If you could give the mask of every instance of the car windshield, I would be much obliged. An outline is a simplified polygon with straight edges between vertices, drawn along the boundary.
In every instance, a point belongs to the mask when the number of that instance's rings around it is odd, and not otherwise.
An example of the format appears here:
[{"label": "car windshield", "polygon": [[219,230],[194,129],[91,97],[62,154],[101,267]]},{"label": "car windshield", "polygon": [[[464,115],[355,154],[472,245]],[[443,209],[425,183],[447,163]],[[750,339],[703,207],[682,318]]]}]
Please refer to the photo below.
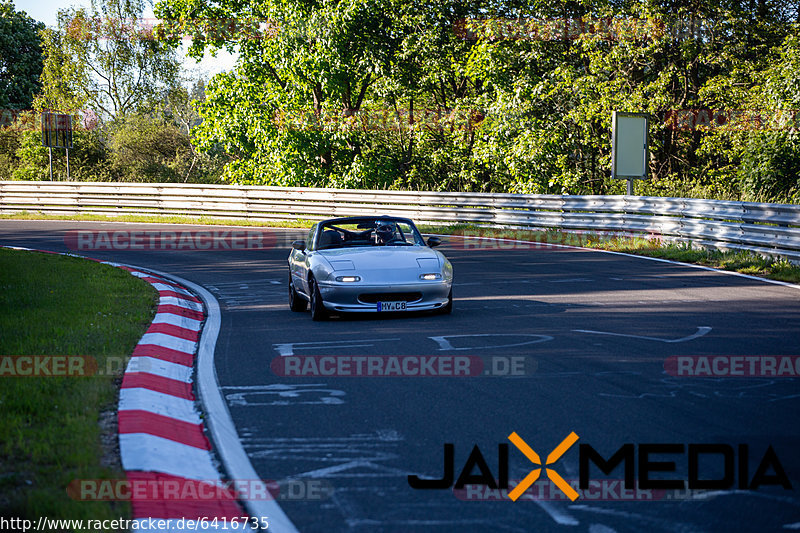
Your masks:
[{"label": "car windshield", "polygon": [[415,226],[410,220],[384,217],[364,217],[329,221],[322,224],[318,232],[316,249],[326,249],[348,247],[387,246],[424,246],[424,241]]}]

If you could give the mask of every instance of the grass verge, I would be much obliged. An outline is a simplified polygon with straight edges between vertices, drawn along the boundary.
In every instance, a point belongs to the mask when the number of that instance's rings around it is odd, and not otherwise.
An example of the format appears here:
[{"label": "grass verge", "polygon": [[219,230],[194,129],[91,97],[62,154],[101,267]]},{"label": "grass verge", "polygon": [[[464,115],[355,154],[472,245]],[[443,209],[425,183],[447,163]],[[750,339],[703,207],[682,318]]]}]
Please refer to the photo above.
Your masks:
[{"label": "grass verge", "polygon": [[[129,504],[122,502],[91,502],[72,500],[65,489],[75,479],[124,479],[116,450],[116,429],[115,418],[117,395],[124,360],[128,357],[154,317],[158,294],[149,284],[120,269],[80,258],[0,248],[0,358],[5,364],[0,380],[0,503],[0,516],[26,518],[34,521],[40,516],[67,519],[103,519],[130,518]],[[8,362],[16,355],[77,355],[94,357],[99,369],[112,369],[90,377],[9,377]]]},{"label": "grass verge", "polygon": [[766,258],[754,253],[745,251],[724,251],[696,248],[687,243],[666,242],[656,238],[650,239],[642,237],[617,237],[587,232],[565,232],[557,230],[509,230],[480,227],[467,224],[459,224],[447,226],[420,226],[421,231],[432,233],[517,240],[546,244],[559,244],[627,253],[701,265],[791,283],[800,283],[800,266],[783,259]]},{"label": "grass verge", "polygon": [[616,238],[590,243],[589,247],[594,248],[628,253],[671,260],[680,262],[697,264],[790,283],[800,283],[800,266],[791,263],[785,259],[768,258],[746,251],[725,251],[696,248],[687,243],[660,243],[655,245],[642,238]]},{"label": "grass verge", "polygon": [[82,215],[52,215],[39,212],[22,211],[14,214],[0,214],[0,220],[61,220],[84,221],[147,223],[178,224],[233,226],[264,227],[309,228],[313,225],[314,221],[301,219],[285,220],[273,220],[231,219],[206,217],[170,216],[125,215],[115,216],[110,216],[86,214]]}]

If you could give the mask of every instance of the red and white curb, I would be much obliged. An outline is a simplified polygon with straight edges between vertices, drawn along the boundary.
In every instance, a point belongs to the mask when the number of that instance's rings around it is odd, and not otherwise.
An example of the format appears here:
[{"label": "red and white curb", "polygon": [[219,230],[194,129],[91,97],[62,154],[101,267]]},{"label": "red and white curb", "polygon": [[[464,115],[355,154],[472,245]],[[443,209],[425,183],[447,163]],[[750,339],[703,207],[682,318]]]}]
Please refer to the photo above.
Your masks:
[{"label": "red and white curb", "polygon": [[[151,284],[160,293],[156,317],[134,350],[122,380],[118,412],[118,426],[121,462],[129,481],[163,486],[170,482],[172,486],[193,487],[193,481],[223,484],[212,455],[210,443],[204,432],[203,423],[196,408],[192,385],[193,368],[201,329],[205,316],[202,302],[188,290],[180,285],[145,271],[114,263],[107,263],[127,270],[133,275]],[[178,531],[189,520],[205,520],[204,528],[213,529],[215,519],[219,527],[246,515],[232,495],[228,499],[138,500],[134,494],[131,501],[133,519],[168,519],[166,531]]]},{"label": "red and white curb", "polygon": [[[123,378],[119,406],[119,434],[122,463],[129,480],[176,482],[181,486],[192,486],[193,481],[223,485],[192,394],[192,369],[196,370],[196,387],[205,411],[208,428],[217,451],[237,493],[269,494],[267,485],[259,480],[243,448],[220,390],[214,366],[214,350],[221,321],[221,313],[216,299],[203,287],[172,275],[111,262],[104,263],[124,269],[153,285],[159,293],[159,303],[156,316],[134,351]],[[209,500],[132,502],[134,519],[166,519],[168,527],[159,531],[246,530],[244,517],[251,517],[250,524],[269,524],[269,530],[284,533],[297,533],[296,529],[275,500],[260,498],[243,501],[246,510],[241,509],[232,491],[221,491],[230,497]],[[144,520],[141,531],[148,530],[148,520]]]},{"label": "red and white curb", "polygon": [[[153,531],[152,521],[158,523],[158,532],[210,530],[255,530],[245,524],[269,522],[269,531],[296,533],[296,529],[275,500],[262,498],[242,501],[246,509],[242,509],[233,492],[224,488],[231,485],[238,491],[249,490],[257,494],[269,493],[266,483],[260,482],[242,446],[219,387],[214,365],[214,350],[221,320],[219,305],[214,297],[201,286],[175,276],[143,268],[76,255],[11,246],[2,247],[83,258],[123,269],[151,284],[160,293],[156,317],[135,348],[123,376],[118,407],[118,428],[121,462],[129,481],[144,485],[196,488],[215,485],[214,498],[156,499],[151,497],[139,498],[131,492],[132,518],[141,526],[132,532]],[[204,408],[206,421],[220,459],[233,483],[224,483],[212,453],[212,447],[195,404],[193,389],[194,369],[197,377],[196,386]]]}]

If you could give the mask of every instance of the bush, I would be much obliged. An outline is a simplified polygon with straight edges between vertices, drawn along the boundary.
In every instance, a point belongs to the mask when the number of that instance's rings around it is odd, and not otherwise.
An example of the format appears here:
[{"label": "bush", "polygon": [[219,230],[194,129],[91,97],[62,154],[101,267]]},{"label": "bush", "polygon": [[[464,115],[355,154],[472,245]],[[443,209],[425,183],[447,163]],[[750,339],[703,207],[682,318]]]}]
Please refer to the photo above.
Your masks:
[{"label": "bush", "polygon": [[9,179],[12,175],[19,162],[16,153],[20,146],[19,133],[11,128],[0,128],[0,180],[4,180]]},{"label": "bush", "polygon": [[[69,179],[73,181],[111,181],[111,176],[107,158],[107,150],[102,140],[101,132],[97,130],[74,129],[73,134],[73,148],[69,150]],[[42,146],[40,132],[27,130],[29,131],[18,131],[15,156],[9,177],[20,180],[50,180],[48,148]],[[66,150],[62,148],[52,148],[53,180],[67,180],[67,171]],[[0,165],[2,165],[2,155],[0,155]]]},{"label": "bush", "polygon": [[754,136],[747,145],[742,160],[740,174],[745,201],[790,202],[800,194],[800,141],[796,134],[785,132],[770,132]]},{"label": "bush", "polygon": [[181,132],[177,126],[162,119],[134,114],[125,117],[109,127],[109,136],[108,145],[111,152],[111,170],[117,180],[131,182],[182,182],[188,180],[194,155],[188,136]]}]

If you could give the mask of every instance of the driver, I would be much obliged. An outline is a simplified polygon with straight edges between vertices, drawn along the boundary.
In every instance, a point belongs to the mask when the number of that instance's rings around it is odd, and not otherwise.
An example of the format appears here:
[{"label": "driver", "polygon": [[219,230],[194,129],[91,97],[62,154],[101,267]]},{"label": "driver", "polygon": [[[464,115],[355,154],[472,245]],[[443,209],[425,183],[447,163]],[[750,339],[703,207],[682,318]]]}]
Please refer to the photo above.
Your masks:
[{"label": "driver", "polygon": [[376,226],[375,233],[375,239],[377,245],[384,245],[393,240],[394,234],[394,224],[387,222],[378,222]]}]

